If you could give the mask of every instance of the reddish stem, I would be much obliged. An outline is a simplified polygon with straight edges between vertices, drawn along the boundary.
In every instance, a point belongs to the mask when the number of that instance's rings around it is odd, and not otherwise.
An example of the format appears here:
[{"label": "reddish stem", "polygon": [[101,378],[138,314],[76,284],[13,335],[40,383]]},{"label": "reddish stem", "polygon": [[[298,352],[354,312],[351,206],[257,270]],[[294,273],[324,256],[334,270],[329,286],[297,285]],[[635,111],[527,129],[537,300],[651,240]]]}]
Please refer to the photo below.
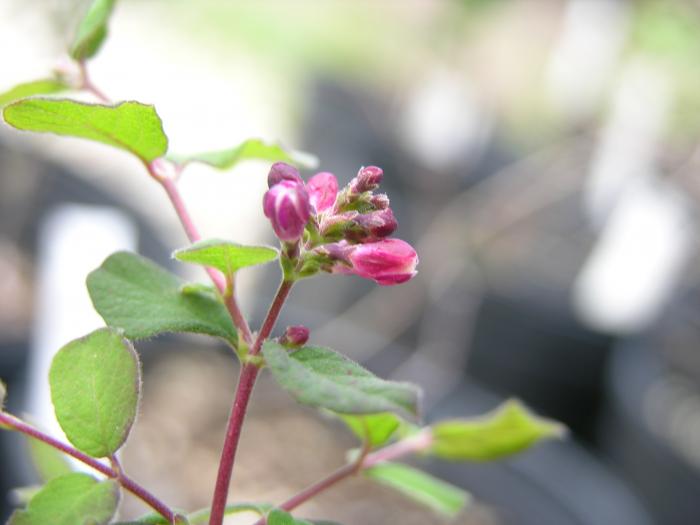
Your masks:
[{"label": "reddish stem", "polygon": [[[362,458],[357,462],[345,465],[321,480],[311,485],[277,507],[286,511],[290,511],[294,509],[332,487],[343,480],[366,469],[373,467],[379,463],[392,460],[427,449],[432,444],[432,434],[428,428],[419,433],[392,444]],[[267,521],[264,517],[257,521],[254,525],[266,525]]]},{"label": "reddish stem", "polygon": [[[224,513],[238,445],[249,402],[259,370],[255,364],[249,363],[242,366],[237,389],[228,424],[227,431],[222,451],[212,504],[209,525],[222,525]],[[260,351],[262,344],[269,336],[278,318],[284,303],[293,285],[293,281],[282,281],[275,297],[269,309],[256,340],[250,350],[249,355],[254,357]]]},{"label": "reddish stem", "polygon": [[81,84],[80,88],[85,91],[90,93],[102,102],[106,104],[110,104],[111,100],[93,83],[89,75],[86,65],[84,61],[80,61],[79,65],[81,77]]},{"label": "reddish stem", "polygon": [[121,486],[143,501],[171,523],[175,523],[175,513],[155,496],[130,478],[105,465],[97,460],[64,443],[59,441],[18,419],[6,413],[0,413],[0,423],[8,427],[40,441],[78,460],[110,478],[117,480]]}]

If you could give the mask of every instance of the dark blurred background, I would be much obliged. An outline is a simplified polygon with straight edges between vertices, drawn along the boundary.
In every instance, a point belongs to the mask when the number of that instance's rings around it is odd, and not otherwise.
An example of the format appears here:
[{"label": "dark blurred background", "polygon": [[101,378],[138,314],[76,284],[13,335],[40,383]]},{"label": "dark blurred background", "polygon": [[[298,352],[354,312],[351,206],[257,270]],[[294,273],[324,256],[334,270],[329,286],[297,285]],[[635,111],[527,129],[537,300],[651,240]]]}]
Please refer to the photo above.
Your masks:
[{"label": "dark blurred background", "polygon": [[[93,80],[114,98],[156,103],[175,153],[224,148],[252,136],[276,139],[319,156],[320,166],[347,183],[361,165],[380,165],[399,225],[398,236],[416,245],[421,259],[418,277],[401,287],[381,288],[356,278],[322,277],[299,285],[280,323],[309,325],[315,342],[335,347],[384,376],[421,383],[426,389],[426,420],[480,413],[515,395],[541,414],[563,421],[572,431],[566,441],[546,444],[512,460],[486,465],[422,465],[474,494],[475,502],[455,523],[474,525],[696,525],[700,514],[700,303],[697,226],[700,112],[700,3],[692,0],[332,0],[325,1],[123,0],[118,3],[107,44],[91,66]],[[133,159],[98,144],[18,133],[3,125],[0,136],[0,376],[9,386],[9,407],[54,430],[44,377],[51,354],[64,343],[100,325],[83,286],[85,275],[113,250],[130,247],[181,273],[193,270],[172,264],[170,251],[187,243],[164,196]],[[141,416],[123,458],[128,470],[175,506],[190,508],[208,505],[237,371],[226,350],[202,338],[168,337],[140,344],[146,378]],[[343,451],[354,443],[338,425],[295,406],[264,379],[257,392],[231,494],[242,500],[280,501],[343,461]],[[66,64],[62,52],[86,2],[71,0],[4,0],[0,2],[1,90]],[[203,234],[247,242],[273,242],[260,208],[267,165],[250,161],[225,174],[192,165],[179,183]],[[346,525],[437,524],[442,520],[388,492],[355,480],[302,509],[307,515],[337,519]],[[11,513],[12,489],[35,481],[22,441],[4,432],[0,438],[0,519]],[[258,324],[278,281],[277,267],[246,271],[241,286],[243,307]],[[125,518],[144,510],[127,498]]]}]

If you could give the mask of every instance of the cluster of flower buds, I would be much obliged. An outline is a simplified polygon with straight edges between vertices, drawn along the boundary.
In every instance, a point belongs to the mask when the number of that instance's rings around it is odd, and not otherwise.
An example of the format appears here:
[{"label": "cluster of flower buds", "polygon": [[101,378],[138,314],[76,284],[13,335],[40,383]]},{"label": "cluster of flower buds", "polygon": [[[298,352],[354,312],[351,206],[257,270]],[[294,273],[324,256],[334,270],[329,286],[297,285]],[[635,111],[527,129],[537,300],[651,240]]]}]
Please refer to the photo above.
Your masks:
[{"label": "cluster of flower buds", "polygon": [[376,166],[363,167],[347,186],[340,191],[335,175],[327,172],[317,173],[305,183],[294,167],[284,163],[277,163],[272,166],[268,178],[269,189],[263,199],[263,209],[279,239],[285,243],[293,259],[287,261],[289,271],[300,277],[312,275],[320,270],[332,273],[354,274],[373,280],[382,286],[404,283],[415,275],[418,258],[414,249],[405,241],[388,238],[398,226],[386,194],[375,192],[382,180],[383,171]]}]

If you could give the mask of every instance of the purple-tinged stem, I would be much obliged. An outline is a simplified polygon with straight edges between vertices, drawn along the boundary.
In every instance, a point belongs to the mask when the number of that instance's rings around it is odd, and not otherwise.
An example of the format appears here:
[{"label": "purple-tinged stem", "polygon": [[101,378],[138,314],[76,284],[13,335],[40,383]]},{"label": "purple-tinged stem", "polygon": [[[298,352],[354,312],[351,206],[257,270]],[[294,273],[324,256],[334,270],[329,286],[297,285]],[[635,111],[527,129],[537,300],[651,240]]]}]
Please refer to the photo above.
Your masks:
[{"label": "purple-tinged stem", "polygon": [[90,93],[102,102],[106,104],[111,104],[110,98],[105,95],[92,81],[89,75],[86,65],[84,61],[80,61],[79,65],[81,77],[81,82],[80,89],[89,93]]},{"label": "purple-tinged stem", "polygon": [[[218,473],[213,498],[209,525],[222,525],[224,513],[237,450],[243,425],[251,395],[260,369],[253,363],[243,364],[222,450]],[[249,352],[250,357],[258,354],[264,341],[268,338],[278,318],[285,301],[293,285],[293,281],[282,281],[275,297],[269,309],[258,335]]]},{"label": "purple-tinged stem", "polygon": [[130,478],[105,465],[97,460],[62,442],[48,435],[18,419],[8,414],[0,412],[0,423],[10,428],[40,441],[78,460],[110,478],[117,480],[121,486],[143,501],[171,523],[175,523],[175,513],[155,496]]},{"label": "purple-tinged stem", "polygon": [[[364,470],[372,467],[382,462],[394,460],[426,449],[432,444],[432,434],[428,428],[419,433],[392,444],[367,455],[357,463],[350,463],[341,467],[326,477],[308,487],[278,506],[282,510],[289,511],[293,510],[304,503],[324,492],[338,483]],[[266,525],[267,521],[264,517],[253,525]]]}]

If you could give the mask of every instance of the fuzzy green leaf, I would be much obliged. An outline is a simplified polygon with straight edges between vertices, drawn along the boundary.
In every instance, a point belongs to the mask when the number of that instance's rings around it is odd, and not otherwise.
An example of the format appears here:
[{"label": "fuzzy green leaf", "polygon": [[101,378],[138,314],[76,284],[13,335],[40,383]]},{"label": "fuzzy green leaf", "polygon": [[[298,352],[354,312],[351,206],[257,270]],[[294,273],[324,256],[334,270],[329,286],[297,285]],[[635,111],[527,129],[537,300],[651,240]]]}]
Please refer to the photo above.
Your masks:
[{"label": "fuzzy green leaf", "polygon": [[173,160],[179,163],[186,163],[195,162],[204,163],[221,170],[228,170],[238,163],[247,160],[261,160],[273,162],[285,162],[298,165],[302,167],[315,168],[318,164],[318,159],[310,154],[285,148],[279,144],[266,142],[260,139],[249,139],[232,148],[190,155],[172,156]]},{"label": "fuzzy green leaf", "polygon": [[511,400],[506,402],[497,409],[481,418],[445,421],[432,426],[433,444],[430,452],[441,458],[454,461],[483,461],[494,460],[520,452],[542,440],[550,438],[561,437],[565,431],[563,425],[533,415],[517,401]]},{"label": "fuzzy green leaf", "polygon": [[246,246],[227,241],[216,239],[212,239],[198,242],[186,248],[174,252],[173,257],[181,261],[216,268],[226,275],[231,275],[241,268],[263,264],[275,260],[279,255],[278,251],[272,248],[263,246]]},{"label": "fuzzy green leaf", "polygon": [[453,517],[459,513],[469,501],[470,497],[467,492],[453,485],[412,467],[403,464],[386,462],[362,471],[367,477],[393,488],[414,500],[445,516]]},{"label": "fuzzy green leaf", "polygon": [[70,54],[72,58],[79,61],[84,60],[93,56],[97,53],[107,35],[108,22],[116,0],[93,0],[86,13],[79,25],[73,42],[70,48]]},{"label": "fuzzy green leaf", "polygon": [[109,522],[116,510],[119,499],[119,485],[113,480],[99,482],[87,474],[73,473],[52,480],[31,499],[26,510],[17,511],[9,518],[8,525],[103,525]]},{"label": "fuzzy green leaf", "polygon": [[291,353],[284,346],[269,340],[263,347],[263,352],[266,362],[277,382],[300,403],[347,414],[371,414],[379,412],[392,412],[407,417],[414,418],[418,416],[420,393],[419,388],[412,384],[389,381],[381,379],[354,362],[328,348],[312,346],[304,347]]},{"label": "fuzzy green leaf", "polygon": [[46,95],[58,93],[71,89],[70,85],[59,79],[43,79],[24,83],[17,85],[5,92],[0,94],[0,107],[4,106],[17,100],[40,95]]},{"label": "fuzzy green leaf", "polygon": [[130,339],[141,339],[167,332],[189,332],[206,334],[232,341],[237,341],[235,328],[223,304],[211,294],[192,287],[185,287],[183,281],[152,262],[135,254],[127,252],[118,252],[109,256],[99,268],[90,273],[87,279],[88,290],[95,308],[109,326],[119,329]]},{"label": "fuzzy green leaf", "polygon": [[140,365],[136,354],[129,342],[111,329],[104,328],[69,343],[59,350],[53,360],[49,374],[52,400],[58,422],[71,443],[84,452],[94,457],[106,457],[117,451],[127,438],[136,414],[140,391]]},{"label": "fuzzy green leaf", "polygon": [[3,114],[6,122],[17,129],[35,132],[46,132],[61,135],[89,139],[131,152],[145,162],[149,162],[165,154],[168,142],[163,130],[161,121],[153,106],[131,101],[112,105],[97,105],[63,99],[31,98],[15,102],[5,107]]},{"label": "fuzzy green leaf", "polygon": [[386,412],[377,414],[357,415],[340,414],[340,417],[353,433],[361,440],[368,443],[373,447],[379,446],[387,442],[399,428],[401,424],[401,419],[393,413]]}]

